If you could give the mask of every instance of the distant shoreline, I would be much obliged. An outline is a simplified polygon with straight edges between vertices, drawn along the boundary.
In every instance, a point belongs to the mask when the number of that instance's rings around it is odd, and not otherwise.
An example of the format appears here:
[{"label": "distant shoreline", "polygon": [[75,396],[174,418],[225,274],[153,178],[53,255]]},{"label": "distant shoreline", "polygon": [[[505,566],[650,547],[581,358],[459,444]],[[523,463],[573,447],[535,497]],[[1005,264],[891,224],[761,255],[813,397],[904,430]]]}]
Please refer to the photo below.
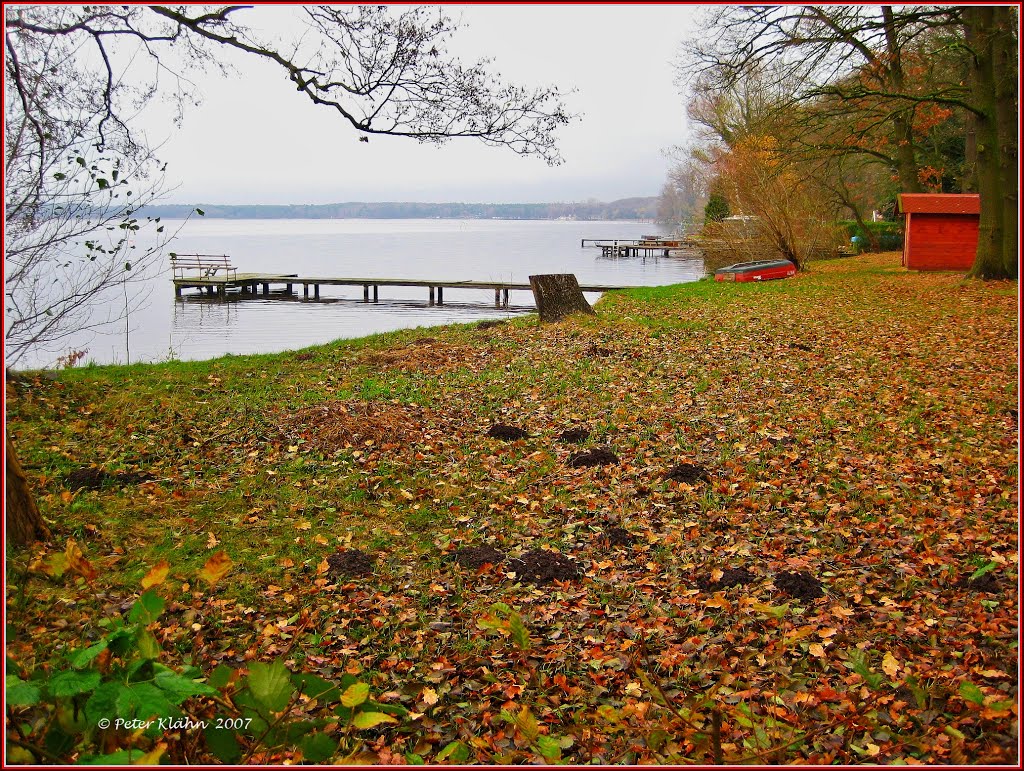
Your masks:
[{"label": "distant shoreline", "polygon": [[163,204],[143,207],[135,214],[142,216],[182,219],[199,210],[205,218],[230,219],[492,219],[515,220],[621,221],[653,221],[657,215],[657,197],[623,199],[609,202],[507,204],[465,203],[369,202],[351,202],[309,205],[295,205]]}]

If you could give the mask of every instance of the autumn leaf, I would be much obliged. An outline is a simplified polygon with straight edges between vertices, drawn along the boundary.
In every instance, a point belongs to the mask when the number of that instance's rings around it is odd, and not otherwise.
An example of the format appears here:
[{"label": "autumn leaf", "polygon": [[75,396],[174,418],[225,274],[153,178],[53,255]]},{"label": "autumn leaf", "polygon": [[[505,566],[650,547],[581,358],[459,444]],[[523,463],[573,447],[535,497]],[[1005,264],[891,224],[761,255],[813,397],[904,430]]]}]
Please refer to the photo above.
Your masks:
[{"label": "autumn leaf", "polygon": [[432,688],[428,687],[424,687],[421,692],[420,697],[423,702],[428,706],[434,706],[438,701],[438,693]]},{"label": "autumn leaf", "polygon": [[84,556],[81,550],[73,539],[69,539],[66,546],[65,554],[67,569],[79,574],[90,583],[97,577],[97,573],[88,560]]},{"label": "autumn leaf", "polygon": [[900,669],[900,664],[890,651],[885,653],[881,665],[882,670],[891,678],[895,678],[897,676]]},{"label": "autumn leaf", "polygon": [[232,566],[232,561],[225,551],[221,550],[210,557],[198,574],[200,578],[206,581],[211,587],[217,584],[230,570]]},{"label": "autumn leaf", "polygon": [[168,574],[170,566],[168,560],[161,560],[148,571],[141,581],[141,585],[143,589],[148,589],[152,587],[163,583]]}]

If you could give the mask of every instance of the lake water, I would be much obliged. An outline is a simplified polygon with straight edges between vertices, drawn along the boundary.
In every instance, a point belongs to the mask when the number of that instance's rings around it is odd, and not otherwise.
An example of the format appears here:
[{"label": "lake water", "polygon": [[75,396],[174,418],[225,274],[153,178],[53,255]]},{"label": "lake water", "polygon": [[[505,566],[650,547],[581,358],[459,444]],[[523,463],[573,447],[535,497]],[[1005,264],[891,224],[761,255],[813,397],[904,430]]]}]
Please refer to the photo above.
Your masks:
[{"label": "lake water", "polygon": [[[331,276],[528,282],[529,274],[574,272],[581,284],[662,285],[694,281],[704,275],[704,262],[698,254],[673,253],[672,257],[603,259],[598,248],[581,248],[581,239],[631,239],[658,232],[657,225],[628,222],[473,220],[239,220],[197,218],[184,223],[164,220],[168,233],[182,228],[168,250],[180,253],[228,254],[239,272],[297,273],[304,276]],[[132,288],[147,299],[128,319],[106,333],[61,342],[65,350],[35,352],[18,363],[19,369],[52,365],[58,355],[74,350],[87,350],[84,361],[112,363],[210,359],[227,353],[271,353],[384,331],[506,317],[534,310],[530,291],[511,291],[509,308],[495,309],[492,290],[444,290],[445,305],[429,307],[427,288],[380,287],[379,303],[364,304],[361,287],[322,287],[319,301],[303,299],[300,286],[292,295],[206,297],[191,289],[176,299],[167,256],[162,257],[166,267],[144,286]],[[110,302],[125,302],[119,293]]]}]

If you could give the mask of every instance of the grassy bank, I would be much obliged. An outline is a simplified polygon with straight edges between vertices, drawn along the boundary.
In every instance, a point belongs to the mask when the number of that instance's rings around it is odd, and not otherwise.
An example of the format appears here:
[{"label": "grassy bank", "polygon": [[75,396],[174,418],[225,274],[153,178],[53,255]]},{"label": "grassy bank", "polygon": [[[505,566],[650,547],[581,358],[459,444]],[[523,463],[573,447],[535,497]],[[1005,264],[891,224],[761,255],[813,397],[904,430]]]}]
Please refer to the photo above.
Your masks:
[{"label": "grassy bank", "polygon": [[[907,273],[892,253],[823,263],[790,280],[759,284],[700,283],[608,295],[596,316],[540,328],[534,319],[394,333],[275,355],[226,357],[209,362],[77,369],[8,385],[8,423],[61,551],[72,537],[99,574],[91,585],[26,570],[39,553],[8,553],[9,656],[28,669],[82,643],[80,625],[123,610],[154,563],[170,561],[169,606],[159,639],[172,658],[208,666],[285,658],[291,667],[332,677],[353,672],[413,716],[364,738],[365,757],[394,762],[445,756],[485,762],[523,762],[556,755],[578,763],[651,762],[1010,762],[1016,744],[1017,588],[1017,284],[961,283],[959,275]],[[220,550],[231,559],[231,572],[211,589],[194,576]],[[538,549],[572,559],[546,566],[563,580],[536,585],[523,576],[547,563]],[[521,428],[529,435],[513,442],[487,436],[494,423]],[[476,568],[470,564],[485,545],[509,560]],[[607,448],[606,464],[576,467],[577,455]],[[586,429],[582,444],[561,437],[568,429]],[[355,549],[368,555],[372,569],[362,574]]]}]

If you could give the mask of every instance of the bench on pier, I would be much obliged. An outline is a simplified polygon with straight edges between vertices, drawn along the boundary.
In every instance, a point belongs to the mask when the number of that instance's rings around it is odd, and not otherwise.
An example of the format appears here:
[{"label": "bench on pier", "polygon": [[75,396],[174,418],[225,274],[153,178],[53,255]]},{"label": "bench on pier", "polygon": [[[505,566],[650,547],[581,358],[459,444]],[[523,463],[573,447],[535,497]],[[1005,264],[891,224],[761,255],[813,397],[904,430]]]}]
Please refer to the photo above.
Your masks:
[{"label": "bench on pier", "polygon": [[[237,279],[237,268],[231,265],[229,255],[191,254],[172,254],[170,258],[174,279],[192,278],[233,280]],[[190,271],[190,275],[186,275],[186,271]]]}]

